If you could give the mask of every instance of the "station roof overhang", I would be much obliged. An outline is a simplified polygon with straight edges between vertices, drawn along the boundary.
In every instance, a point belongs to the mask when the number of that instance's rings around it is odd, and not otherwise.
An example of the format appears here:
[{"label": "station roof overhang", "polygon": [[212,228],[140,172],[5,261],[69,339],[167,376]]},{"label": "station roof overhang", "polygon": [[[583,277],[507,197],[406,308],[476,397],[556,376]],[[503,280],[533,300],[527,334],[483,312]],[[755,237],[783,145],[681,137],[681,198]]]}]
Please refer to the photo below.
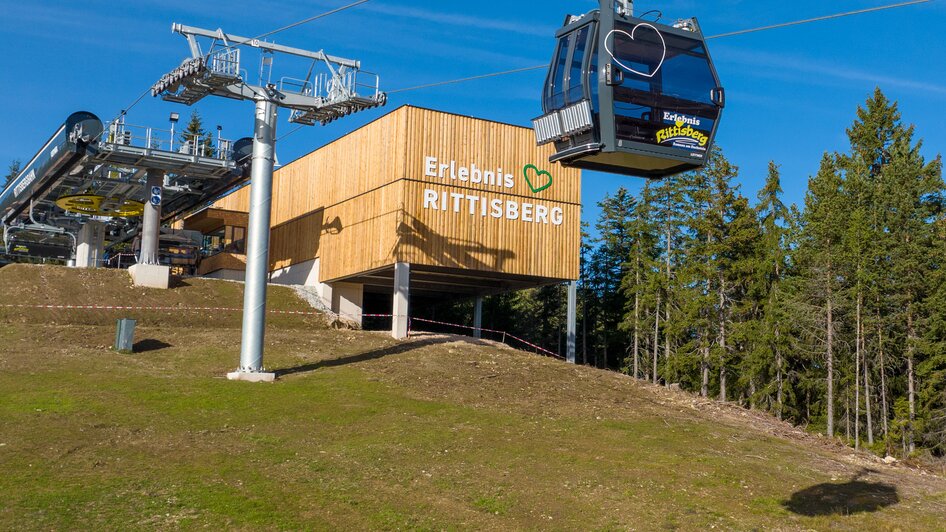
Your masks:
[{"label": "station roof overhang", "polygon": [[186,217],[183,221],[183,228],[186,230],[192,230],[207,234],[217,230],[225,226],[246,227],[248,223],[248,213],[244,212],[214,208],[210,207],[199,211]]},{"label": "station roof overhang", "polygon": [[[563,283],[569,280],[494,272],[420,265],[411,264],[410,269],[410,294],[418,296],[442,296],[447,293],[459,296],[484,296]],[[324,282],[338,282],[362,284],[366,293],[391,293],[394,285],[394,265],[347,277]]]}]

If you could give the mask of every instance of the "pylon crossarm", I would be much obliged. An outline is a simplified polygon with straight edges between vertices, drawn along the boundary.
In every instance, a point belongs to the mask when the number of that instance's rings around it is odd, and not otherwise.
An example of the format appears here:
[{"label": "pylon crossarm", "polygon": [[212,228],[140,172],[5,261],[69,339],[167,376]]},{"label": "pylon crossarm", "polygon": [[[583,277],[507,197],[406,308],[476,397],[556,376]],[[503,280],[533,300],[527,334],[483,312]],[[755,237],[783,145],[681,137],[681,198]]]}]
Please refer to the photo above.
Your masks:
[{"label": "pylon crossarm", "polygon": [[172,31],[183,35],[190,40],[190,36],[214,38],[230,42],[233,45],[245,45],[255,48],[313,59],[327,61],[335,64],[357,69],[361,66],[360,61],[327,55],[322,50],[316,51],[310,51],[276,44],[258,39],[244,37],[226,33],[221,30],[208,30],[175,23],[172,27]]}]

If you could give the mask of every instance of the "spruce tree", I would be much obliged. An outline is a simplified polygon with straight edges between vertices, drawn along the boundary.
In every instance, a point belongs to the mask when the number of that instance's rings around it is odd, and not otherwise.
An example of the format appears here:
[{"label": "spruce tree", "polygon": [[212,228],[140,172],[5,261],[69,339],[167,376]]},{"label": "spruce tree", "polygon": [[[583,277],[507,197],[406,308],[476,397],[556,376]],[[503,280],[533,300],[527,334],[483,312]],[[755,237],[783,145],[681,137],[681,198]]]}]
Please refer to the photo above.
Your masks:
[{"label": "spruce tree", "polygon": [[[698,386],[702,397],[709,397],[711,367],[718,367],[711,358],[715,337],[716,298],[712,286],[716,273],[714,254],[716,243],[721,236],[710,212],[713,192],[712,169],[708,167],[692,174],[687,192],[686,253],[679,269],[678,276],[684,289],[681,293],[681,306],[680,321],[684,323],[688,334],[683,344],[679,346],[677,359],[678,373],[684,373],[689,369],[699,371],[693,377],[693,387]],[[714,167],[721,159],[718,150],[711,154],[709,163]]]},{"label": "spruce tree", "polygon": [[824,153],[818,173],[809,182],[803,218],[803,230],[799,244],[798,257],[804,269],[805,287],[798,294],[795,303],[809,308],[816,321],[810,329],[814,343],[820,344],[824,357],[825,400],[824,409],[827,436],[834,437],[834,432],[836,328],[836,316],[839,298],[838,291],[838,273],[841,261],[841,243],[846,221],[846,212],[842,194],[842,185],[834,156]]},{"label": "spruce tree", "polygon": [[774,395],[774,412],[780,420],[783,416],[785,399],[786,377],[785,355],[788,351],[784,323],[789,319],[785,310],[785,298],[782,282],[787,273],[789,259],[788,234],[791,214],[781,199],[782,191],[779,167],[774,162],[770,162],[765,183],[757,196],[759,201],[756,208],[761,234],[757,256],[758,260],[753,273],[751,293],[758,305],[758,326],[755,330],[755,341],[751,353],[756,361],[755,367],[769,368],[769,380],[764,387],[763,395],[768,396],[770,404]]},{"label": "spruce tree", "polygon": [[[694,243],[686,250],[699,249],[694,259],[703,264],[703,268],[694,268],[700,278],[687,278],[683,284],[692,287],[705,283],[692,297],[704,296],[706,302],[698,306],[704,308],[711,301],[712,310],[707,318],[710,326],[706,334],[714,343],[709,359],[716,366],[719,397],[724,402],[729,396],[727,388],[735,351],[732,337],[735,308],[741,300],[745,286],[742,270],[744,262],[756,244],[755,240],[758,236],[754,214],[750,212],[747,201],[732,184],[739,170],[727,160],[719,149],[714,149],[706,166],[696,173],[691,182],[690,197],[697,203],[705,203],[705,208],[692,209],[703,214],[690,222]],[[706,384],[706,363],[702,366],[701,390]]]},{"label": "spruce tree", "polygon": [[929,323],[921,350],[926,353],[925,359],[918,365],[917,372],[920,383],[918,394],[920,417],[917,431],[923,444],[940,457],[946,457],[946,312],[942,312],[946,307],[946,216],[940,216],[933,229],[935,233],[934,260],[937,267],[932,280],[933,290],[928,302]]},{"label": "spruce tree", "polygon": [[641,364],[644,353],[643,346],[649,326],[646,317],[649,299],[646,288],[656,269],[659,252],[657,231],[652,221],[652,190],[649,182],[644,184],[640,199],[636,201],[630,217],[627,229],[630,240],[630,254],[621,287],[626,301],[624,318],[620,329],[631,336],[631,348],[623,366],[625,371],[637,378],[641,377],[643,368]]},{"label": "spruce tree", "polygon": [[[927,300],[935,296],[937,275],[935,220],[943,205],[943,186],[940,161],[926,162],[920,153],[922,143],[913,141],[913,128],[902,125],[898,106],[877,89],[857,112],[857,119],[847,132],[851,143],[851,154],[843,158],[846,185],[853,208],[851,231],[861,233],[847,238],[854,243],[855,256],[866,255],[867,260],[858,262],[855,268],[859,311],[862,287],[866,285],[876,308],[877,350],[881,381],[881,398],[884,432],[887,433],[887,397],[885,348],[888,344],[905,364],[902,376],[898,375],[894,384],[904,394],[899,400],[897,425],[905,452],[913,452],[916,431],[917,405],[916,377],[919,363],[932,354],[924,348],[932,314]],[[865,356],[863,378],[866,400],[870,398],[868,360]],[[858,329],[855,342],[865,338]],[[885,330],[890,340],[886,346],[883,339]],[[861,343],[857,343],[858,351],[866,351]],[[868,426],[868,437],[873,434]]]},{"label": "spruce tree", "polygon": [[186,128],[180,135],[180,141],[189,151],[189,153],[209,157],[214,156],[214,141],[211,135],[204,130],[202,118],[196,108],[192,113]]},{"label": "spruce tree", "polygon": [[597,248],[593,253],[593,263],[592,272],[599,312],[596,331],[600,341],[599,348],[598,367],[605,367],[609,365],[608,358],[609,354],[620,354],[618,360],[623,361],[629,344],[617,327],[623,320],[626,298],[625,292],[620,289],[627,271],[632,247],[631,223],[637,203],[636,199],[622,186],[612,195],[608,195],[599,204],[601,211],[595,227],[598,233]]},{"label": "spruce tree", "polygon": [[[654,222],[660,235],[661,261],[660,274],[653,279],[653,290],[656,295],[655,306],[660,308],[661,315],[655,315],[654,340],[653,348],[654,360],[654,383],[660,382],[658,358],[662,348],[665,364],[665,368],[672,364],[674,345],[679,334],[681,324],[675,321],[675,315],[680,307],[679,279],[676,275],[676,270],[686,255],[684,247],[688,208],[687,203],[687,193],[693,173],[671,176],[661,180],[653,190],[653,208]],[[673,380],[673,375],[666,375],[666,368],[664,377],[668,383]]]},{"label": "spruce tree", "polygon": [[21,163],[19,159],[17,159],[12,161],[8,167],[8,172],[6,175],[2,186],[0,186],[0,191],[6,188],[10,183],[14,179],[18,176],[21,170]]}]

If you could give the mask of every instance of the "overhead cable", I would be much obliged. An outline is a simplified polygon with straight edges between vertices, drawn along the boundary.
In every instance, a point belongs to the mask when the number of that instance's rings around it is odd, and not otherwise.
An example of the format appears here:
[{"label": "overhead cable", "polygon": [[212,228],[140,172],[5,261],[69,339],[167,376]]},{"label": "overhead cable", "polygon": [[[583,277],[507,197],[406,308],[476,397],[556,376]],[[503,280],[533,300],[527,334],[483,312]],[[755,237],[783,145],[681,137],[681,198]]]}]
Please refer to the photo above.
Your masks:
[{"label": "overhead cable", "polygon": [[261,39],[286,30],[320,19],[357,6],[366,3],[371,0],[359,0],[349,4],[296,22],[272,31],[259,35],[254,39]]},{"label": "overhead cable", "polygon": [[533,66],[481,75],[446,81],[433,83],[407,88],[387,91],[388,94],[417,90],[444,85],[476,80],[486,78],[535,70],[548,68],[547,64]]},{"label": "overhead cable", "polygon": [[[707,40],[722,38],[804,24],[838,18],[891,9],[931,2],[935,0],[913,0],[871,8],[845,12],[807,19],[754,28],[725,33],[706,37]],[[549,68],[547,64],[541,64],[532,66],[466,77],[387,91],[388,94],[393,94],[414,91],[441,86],[519,73]],[[299,126],[283,135],[276,140],[281,140],[301,130],[303,126]],[[340,8],[336,11],[350,7],[370,0],[363,0],[354,4]],[[294,25],[291,25],[276,31],[281,31]]]},{"label": "overhead cable", "polygon": [[[909,1],[864,9],[845,12],[813,18],[736,31],[705,37],[706,40],[723,38],[792,26],[856,15],[932,2],[936,0],[913,0]],[[533,66],[450,80],[388,91],[389,94],[413,91],[439,86],[464,82],[548,68],[548,64],[542,64]]]},{"label": "overhead cable", "polygon": [[707,37],[707,39],[721,38],[780,28],[833,19],[902,7],[931,2],[935,0],[913,0],[905,2],[852,11],[802,20],[777,24],[756,28],[736,31]]}]

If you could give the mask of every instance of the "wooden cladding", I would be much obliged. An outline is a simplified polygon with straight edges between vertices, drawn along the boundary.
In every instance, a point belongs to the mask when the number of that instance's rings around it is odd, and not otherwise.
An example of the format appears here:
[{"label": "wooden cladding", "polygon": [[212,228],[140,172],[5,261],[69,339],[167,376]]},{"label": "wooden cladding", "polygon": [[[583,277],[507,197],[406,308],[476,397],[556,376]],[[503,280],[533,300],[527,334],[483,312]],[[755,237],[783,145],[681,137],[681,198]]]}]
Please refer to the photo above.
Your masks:
[{"label": "wooden cladding", "polygon": [[[408,108],[407,119],[408,140],[405,151],[407,170],[403,177],[454,186],[466,186],[484,191],[500,192],[545,200],[580,204],[580,171],[548,163],[549,156],[554,152],[550,146],[536,147],[534,136],[531,129],[417,108]],[[512,188],[473,182],[468,174],[464,181],[459,174],[464,167],[470,174],[474,165],[481,174],[489,172],[512,176]],[[427,176],[425,164],[429,156],[437,160],[437,177]],[[536,168],[529,168],[532,189],[524,176],[528,164]],[[443,164],[452,166],[440,178],[440,171]],[[532,191],[547,184],[550,177],[552,185],[538,192]],[[538,175],[538,171],[547,171],[549,175]]]},{"label": "wooden cladding", "polygon": [[[398,110],[327,145],[277,170],[274,177],[272,224],[276,226],[319,209],[353,199],[359,195],[383,186],[390,184],[405,173],[404,164],[405,115]],[[250,187],[246,187],[217,202],[214,206],[223,209],[248,211]]]},{"label": "wooden cladding", "polygon": [[210,208],[199,212],[192,216],[186,219],[182,227],[183,229],[200,231],[205,234],[215,231],[226,226],[247,227],[248,221],[248,213],[244,210],[241,212]]},{"label": "wooden cladding", "polygon": [[241,254],[225,253],[219,253],[203,259],[200,263],[197,272],[198,275],[205,275],[222,269],[231,270],[245,270],[246,266],[246,256]]},{"label": "wooden cladding", "polygon": [[[399,261],[420,265],[523,275],[559,280],[578,278],[580,234],[580,171],[548,163],[551,146],[536,147],[531,129],[405,106],[278,170],[274,178],[273,214],[270,258],[273,270],[321,257],[320,281],[335,281],[389,266]],[[215,203],[214,208],[246,212],[249,201],[249,186]]]}]

